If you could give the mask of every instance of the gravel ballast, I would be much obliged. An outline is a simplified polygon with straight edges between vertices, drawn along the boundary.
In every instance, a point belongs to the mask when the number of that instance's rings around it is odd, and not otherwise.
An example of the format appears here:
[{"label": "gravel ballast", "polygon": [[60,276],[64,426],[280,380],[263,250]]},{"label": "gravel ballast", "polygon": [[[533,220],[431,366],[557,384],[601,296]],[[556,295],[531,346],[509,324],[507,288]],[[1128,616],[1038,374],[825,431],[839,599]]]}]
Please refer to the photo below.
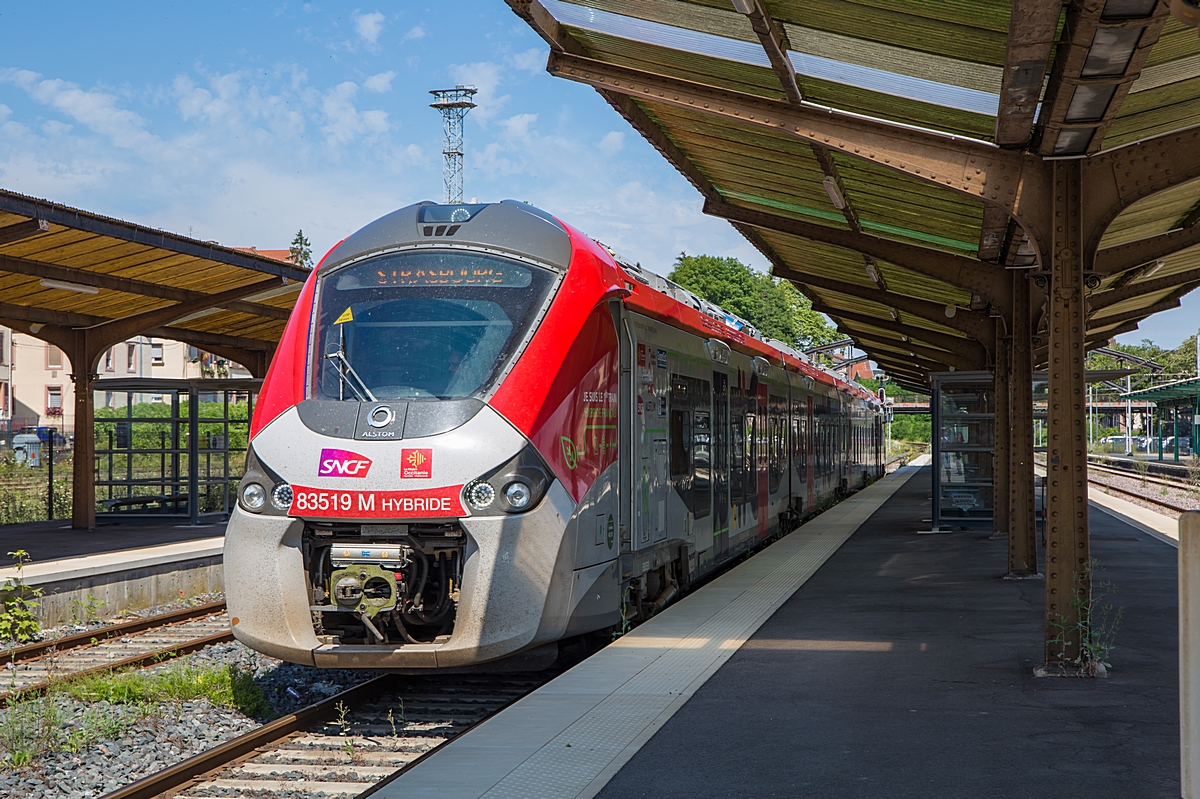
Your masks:
[{"label": "gravel ballast", "polygon": [[[71,753],[60,744],[58,750],[39,755],[28,765],[0,770],[0,797],[28,797],[32,799],[88,799],[97,797],[256,728],[266,719],[254,719],[231,707],[214,706],[207,700],[162,702],[138,706],[79,701],[62,694],[54,694],[55,704],[67,720],[60,741],[83,726],[85,715],[122,718],[131,723],[110,737],[91,742]],[[236,642],[214,645],[191,655],[153,667],[148,673],[184,667],[226,669],[229,665],[252,675],[276,715],[287,714],[373,677],[375,672],[344,670],[323,670],[291,664],[259,654]],[[0,710],[0,737],[13,726],[12,709]],[[5,764],[12,762],[8,752],[0,752]]]}]

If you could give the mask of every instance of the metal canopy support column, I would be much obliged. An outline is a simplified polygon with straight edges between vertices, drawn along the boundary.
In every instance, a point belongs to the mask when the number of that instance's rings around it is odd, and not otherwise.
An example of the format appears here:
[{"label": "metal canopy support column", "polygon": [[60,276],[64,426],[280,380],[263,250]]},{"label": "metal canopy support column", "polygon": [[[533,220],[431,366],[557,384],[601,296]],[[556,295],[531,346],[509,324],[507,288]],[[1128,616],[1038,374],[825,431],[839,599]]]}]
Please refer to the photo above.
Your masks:
[{"label": "metal canopy support column", "polygon": [[993,535],[1010,535],[1010,507],[1009,503],[1012,453],[1010,433],[1012,418],[1010,390],[1011,368],[1010,356],[1012,340],[1002,328],[1003,320],[996,319],[997,333],[995,344],[994,385],[994,445],[992,471],[993,477]]},{"label": "metal canopy support column", "polygon": [[101,352],[87,328],[70,331],[73,340],[69,356],[73,372],[75,409],[74,418],[74,443],[72,489],[72,529],[92,529],[95,525],[94,432],[94,400],[92,384],[98,377],[94,370]]},{"label": "metal canopy support column", "polygon": [[1082,215],[1081,166],[1075,159],[1053,162],[1052,249],[1049,260],[1050,270],[1047,474],[1046,497],[1046,666],[1053,671],[1079,660],[1081,639],[1080,610],[1090,596],[1086,431],[1084,234]]},{"label": "metal canopy support column", "polygon": [[1012,343],[1010,389],[1011,404],[1010,417],[1009,538],[1008,573],[1010,577],[1037,575],[1038,566],[1033,459],[1034,447],[1032,408],[1032,341],[1030,295],[1030,281],[1024,272],[1014,271],[1013,279],[1014,316],[1012,330]]}]

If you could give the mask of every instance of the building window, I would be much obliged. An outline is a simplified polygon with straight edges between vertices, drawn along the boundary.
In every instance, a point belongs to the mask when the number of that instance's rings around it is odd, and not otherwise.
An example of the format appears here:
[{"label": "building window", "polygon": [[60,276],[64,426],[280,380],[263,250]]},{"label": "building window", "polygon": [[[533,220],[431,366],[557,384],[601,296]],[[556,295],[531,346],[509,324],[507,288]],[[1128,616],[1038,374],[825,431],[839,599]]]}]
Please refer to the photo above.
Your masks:
[{"label": "building window", "polygon": [[152,366],[160,366],[164,365],[163,343],[152,343],[151,346]]},{"label": "building window", "polygon": [[46,368],[54,370],[62,368],[62,350],[52,345],[46,344]]},{"label": "building window", "polygon": [[9,418],[8,383],[4,382],[0,382],[0,418]]},{"label": "building window", "polygon": [[111,347],[105,354],[104,363],[104,368],[106,372],[115,372],[114,355],[114,351]]},{"label": "building window", "polygon": [[0,365],[5,365],[7,362],[7,351],[5,345],[5,333],[4,329],[0,329]]},{"label": "building window", "polygon": [[62,386],[46,386],[46,416],[61,416],[63,408]]},{"label": "building window", "polygon": [[127,351],[127,372],[133,373],[137,371],[137,343],[127,343],[126,347]]}]

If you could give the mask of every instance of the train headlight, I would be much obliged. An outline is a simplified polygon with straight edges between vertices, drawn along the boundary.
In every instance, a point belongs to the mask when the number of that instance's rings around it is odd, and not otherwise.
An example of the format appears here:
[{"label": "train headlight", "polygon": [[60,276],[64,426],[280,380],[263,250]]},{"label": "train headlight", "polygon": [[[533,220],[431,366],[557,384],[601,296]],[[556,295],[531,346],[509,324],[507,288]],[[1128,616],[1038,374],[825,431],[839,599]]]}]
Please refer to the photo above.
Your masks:
[{"label": "train headlight", "polygon": [[512,510],[520,511],[526,509],[529,505],[532,498],[532,493],[528,485],[523,482],[518,481],[514,481],[509,483],[504,489],[504,495],[507,502]]},{"label": "train headlight", "polygon": [[286,511],[290,509],[293,499],[293,491],[290,485],[286,483],[280,483],[273,489],[271,497],[272,503],[277,510]]},{"label": "train headlight", "polygon": [[249,510],[254,511],[258,511],[262,509],[266,501],[266,491],[264,487],[258,483],[250,482],[243,487],[241,493],[242,504]]},{"label": "train headlight", "polygon": [[465,493],[468,504],[473,508],[481,511],[487,509],[492,503],[496,496],[496,492],[493,486],[489,483],[485,481],[476,481],[468,486]]}]

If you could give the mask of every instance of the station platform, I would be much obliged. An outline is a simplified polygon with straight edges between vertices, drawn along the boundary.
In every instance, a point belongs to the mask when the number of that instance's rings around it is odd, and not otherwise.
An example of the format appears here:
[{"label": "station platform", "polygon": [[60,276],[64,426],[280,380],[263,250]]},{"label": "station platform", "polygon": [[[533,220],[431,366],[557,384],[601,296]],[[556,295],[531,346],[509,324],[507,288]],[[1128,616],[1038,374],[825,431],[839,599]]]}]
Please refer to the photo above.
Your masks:
[{"label": "station platform", "polygon": [[73,530],[69,520],[56,520],[0,525],[0,556],[24,548],[33,562],[50,561],[224,536],[225,523],[202,524],[194,526],[179,522],[161,523],[131,523],[102,525],[90,530]]},{"label": "station platform", "polygon": [[[0,589],[10,588],[19,582],[43,592],[34,611],[43,627],[54,627],[93,614],[104,617],[161,606],[185,598],[224,591],[222,556],[225,525],[145,524],[108,525],[90,530],[73,530],[65,520],[0,526],[0,564]],[[6,554],[23,548],[29,555],[25,565],[18,570]]]},{"label": "station platform", "polygon": [[1095,579],[1113,586],[1105,601],[1125,608],[1107,679],[1035,678],[1032,669],[1042,662],[1042,580],[1004,581],[1006,542],[983,531],[918,536],[930,521],[930,468],[906,467],[847,500],[694,593],[539,690],[449,744],[373,794],[381,799],[421,797],[827,797],[1178,797],[1179,777],[1176,599],[1176,551],[1168,542],[1097,506],[1091,512],[1093,552],[1103,570]]}]

